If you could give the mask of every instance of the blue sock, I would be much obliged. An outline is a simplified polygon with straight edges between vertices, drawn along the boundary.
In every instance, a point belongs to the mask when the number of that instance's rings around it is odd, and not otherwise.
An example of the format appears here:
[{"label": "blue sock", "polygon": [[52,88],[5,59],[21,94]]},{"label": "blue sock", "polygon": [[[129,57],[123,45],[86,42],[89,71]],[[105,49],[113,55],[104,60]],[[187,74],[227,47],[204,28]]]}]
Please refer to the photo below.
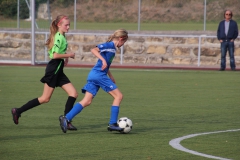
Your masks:
[{"label": "blue sock", "polygon": [[112,106],[111,109],[111,114],[109,124],[112,124],[117,123],[119,111],[119,106]]},{"label": "blue sock", "polygon": [[76,103],[71,110],[72,111],[70,111],[66,114],[66,118],[70,121],[79,113],[82,111],[83,107],[80,103]]}]

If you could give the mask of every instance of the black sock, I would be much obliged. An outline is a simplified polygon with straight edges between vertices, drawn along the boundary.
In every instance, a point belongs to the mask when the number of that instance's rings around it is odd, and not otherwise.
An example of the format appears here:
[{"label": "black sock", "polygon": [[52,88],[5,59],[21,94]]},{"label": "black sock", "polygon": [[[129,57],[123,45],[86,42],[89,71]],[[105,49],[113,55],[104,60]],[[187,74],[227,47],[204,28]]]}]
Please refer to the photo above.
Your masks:
[{"label": "black sock", "polygon": [[72,109],[74,104],[76,100],[76,98],[69,96],[66,103],[65,108],[64,115],[65,115]]},{"label": "black sock", "polygon": [[39,100],[38,102],[38,98],[36,98],[31,100],[25,104],[20,108],[17,108],[17,113],[20,114],[23,112],[24,112],[30,109],[39,105],[40,105]]}]

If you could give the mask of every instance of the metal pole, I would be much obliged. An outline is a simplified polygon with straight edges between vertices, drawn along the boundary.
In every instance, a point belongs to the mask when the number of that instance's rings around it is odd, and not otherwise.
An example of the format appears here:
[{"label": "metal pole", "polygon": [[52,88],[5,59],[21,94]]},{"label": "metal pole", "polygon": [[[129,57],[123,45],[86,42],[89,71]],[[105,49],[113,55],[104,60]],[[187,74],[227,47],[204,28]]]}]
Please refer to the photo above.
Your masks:
[{"label": "metal pole", "polygon": [[140,18],[141,4],[141,0],[139,0],[138,13],[138,31],[140,31]]},{"label": "metal pole", "polygon": [[74,30],[76,30],[76,0],[74,0]]},{"label": "metal pole", "polygon": [[31,64],[34,65],[35,65],[35,22],[34,24],[35,20],[35,0],[32,0],[30,1],[31,5],[31,11],[30,13],[32,18],[31,19],[31,56],[32,56],[31,60]]},{"label": "metal pole", "polygon": [[[45,59],[45,62],[47,62],[48,58],[48,50],[46,46],[45,47],[45,57],[44,55]],[[47,41],[48,37],[47,33],[45,33],[45,43]]]},{"label": "metal pole", "polygon": [[198,68],[200,66],[200,62],[201,54],[201,34],[199,37],[198,51]]},{"label": "metal pole", "polygon": [[18,30],[20,26],[19,23],[19,10],[20,6],[19,8],[20,3],[19,0],[18,0],[17,7],[17,26]]},{"label": "metal pole", "polygon": [[[31,19],[31,10],[30,6],[28,2],[28,0],[25,0],[26,3],[29,9],[29,19]],[[31,4],[31,1],[30,2]]]},{"label": "metal pole", "polygon": [[47,0],[47,6],[48,14],[49,24],[50,27],[52,19],[50,12],[50,7],[49,0]]},{"label": "metal pole", "polygon": [[123,62],[123,55],[124,47],[122,45],[120,48],[121,55],[120,53],[120,64],[124,63]]},{"label": "metal pole", "polygon": [[206,29],[206,0],[205,0],[204,5],[204,32]]},{"label": "metal pole", "polygon": [[[29,15],[29,19],[31,20],[32,19],[31,14],[31,10],[30,6],[28,2],[28,0],[25,0],[26,3],[29,9],[30,14]],[[35,23],[37,30],[38,28],[38,26],[35,20],[35,16],[34,19]],[[31,2],[31,0],[30,0],[30,4]],[[35,2],[35,0],[34,0],[34,4]],[[34,6],[35,7],[35,3]],[[34,9],[35,12],[35,8]]]}]

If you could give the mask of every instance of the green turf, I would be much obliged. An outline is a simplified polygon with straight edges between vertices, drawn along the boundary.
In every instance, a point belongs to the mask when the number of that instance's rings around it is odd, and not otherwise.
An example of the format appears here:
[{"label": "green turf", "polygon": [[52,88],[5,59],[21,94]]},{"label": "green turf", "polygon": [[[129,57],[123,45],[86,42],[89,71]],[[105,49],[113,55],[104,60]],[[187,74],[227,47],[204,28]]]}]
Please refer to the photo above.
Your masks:
[{"label": "green turf", "polygon": [[[140,26],[140,30],[143,31],[193,31],[202,31],[204,30],[204,24],[199,22],[178,23],[158,23],[154,22],[156,23],[141,23]],[[128,30],[138,30],[138,24],[136,23],[128,23],[122,22],[110,23],[97,23],[81,22],[77,22],[76,27],[77,30],[115,30],[120,28],[124,28]],[[6,20],[5,22],[0,24],[0,28],[17,28],[17,21],[11,20]],[[41,29],[49,29],[50,24],[49,21],[39,20],[36,21],[36,22],[40,30]],[[214,23],[215,22],[208,22],[206,23],[206,27],[205,29],[208,31],[216,31],[218,26],[218,22]],[[31,28],[31,22],[29,21],[25,21],[21,20],[19,24],[20,29],[21,28]],[[74,29],[74,23],[72,20],[70,30]]]},{"label": "green turf", "polygon": [[[112,97],[105,93],[101,90],[95,98],[91,106],[83,110],[81,114],[76,116],[73,120],[73,124],[78,128],[78,131],[68,131],[65,135],[61,130],[59,126],[58,118],[63,112],[67,96],[59,87],[55,90],[51,100],[48,104],[44,104],[22,114],[19,125],[13,123],[10,111],[12,107],[19,107],[31,99],[41,95],[43,86],[39,80],[43,75],[45,67],[22,67],[0,66],[0,127],[0,160],[10,160],[14,159],[23,160],[43,160],[47,159],[56,160],[60,159],[109,160],[125,159],[134,160],[148,160],[152,159],[159,160],[182,160],[191,159],[198,160],[209,159],[180,151],[173,148],[169,145],[169,141],[175,138],[197,133],[201,133],[227,130],[240,128],[240,103],[239,99],[240,95],[239,71],[234,72],[228,71],[223,72],[213,71],[158,70],[144,70],[112,69],[112,73],[116,80],[117,84],[124,96],[120,111],[119,117],[128,116],[133,122],[133,130],[128,134],[122,134],[115,132],[108,132],[107,128],[112,100]],[[239,149],[240,135],[240,131],[199,136],[184,140],[180,143],[186,148],[210,155],[233,159],[239,159],[240,155]],[[65,68],[65,72],[79,92],[79,101],[83,96],[80,92],[81,87],[85,84],[87,75],[90,69],[72,68]]]}]

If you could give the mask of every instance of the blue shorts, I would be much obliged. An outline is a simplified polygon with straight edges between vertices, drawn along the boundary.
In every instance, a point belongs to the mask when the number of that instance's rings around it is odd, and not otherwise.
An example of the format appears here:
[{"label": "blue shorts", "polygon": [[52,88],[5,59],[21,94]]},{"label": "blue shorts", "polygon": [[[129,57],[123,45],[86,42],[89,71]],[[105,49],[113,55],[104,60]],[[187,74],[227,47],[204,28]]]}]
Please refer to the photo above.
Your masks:
[{"label": "blue shorts", "polygon": [[92,94],[94,98],[95,95],[96,96],[97,93],[100,87],[106,92],[107,92],[107,93],[116,89],[117,89],[117,87],[115,83],[107,76],[101,76],[101,78],[92,79],[88,79],[87,82],[87,83],[82,89],[82,93],[86,94],[85,93],[86,91]]}]

